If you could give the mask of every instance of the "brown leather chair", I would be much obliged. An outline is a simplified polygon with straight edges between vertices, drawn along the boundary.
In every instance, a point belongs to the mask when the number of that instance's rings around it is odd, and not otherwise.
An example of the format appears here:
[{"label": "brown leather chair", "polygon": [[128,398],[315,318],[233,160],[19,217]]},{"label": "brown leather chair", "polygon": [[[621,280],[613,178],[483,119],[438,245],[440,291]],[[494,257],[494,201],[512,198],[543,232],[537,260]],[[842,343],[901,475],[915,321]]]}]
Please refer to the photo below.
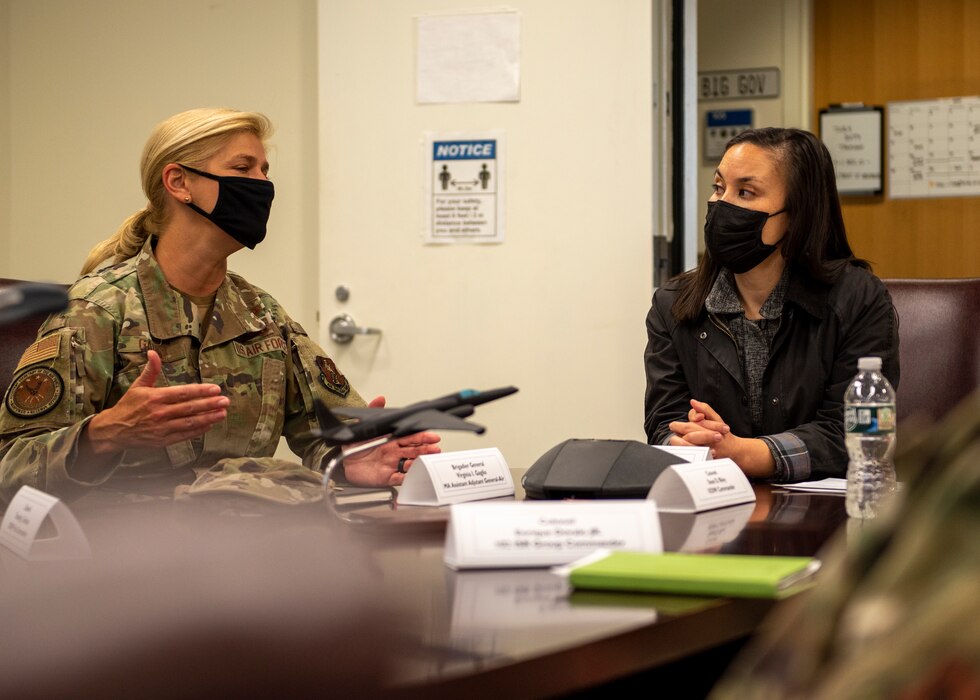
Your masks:
[{"label": "brown leather chair", "polygon": [[980,278],[959,279],[883,279],[890,293],[899,318],[901,377],[896,397],[899,422],[915,417],[931,421],[939,420],[952,408],[980,386]]},{"label": "brown leather chair", "polygon": [[[0,328],[0,398],[4,394],[12,379],[13,372],[23,352],[36,338],[37,332],[41,324],[47,317],[48,313],[38,313],[9,323]],[[24,281],[15,279],[0,278],[0,290],[25,283]]]}]

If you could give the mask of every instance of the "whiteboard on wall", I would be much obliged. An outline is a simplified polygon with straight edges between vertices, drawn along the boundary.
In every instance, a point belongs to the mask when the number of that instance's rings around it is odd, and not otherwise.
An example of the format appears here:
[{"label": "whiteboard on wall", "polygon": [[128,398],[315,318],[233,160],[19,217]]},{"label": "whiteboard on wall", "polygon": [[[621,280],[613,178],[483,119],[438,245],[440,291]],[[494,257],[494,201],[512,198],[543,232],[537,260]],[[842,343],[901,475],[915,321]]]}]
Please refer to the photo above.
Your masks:
[{"label": "whiteboard on wall", "polygon": [[879,107],[861,107],[857,108],[831,108],[820,111],[820,136],[829,151],[834,163],[838,192],[843,195],[875,195],[883,193],[883,178],[882,131],[883,110]]},{"label": "whiteboard on wall", "polygon": [[889,199],[934,197],[967,196],[980,196],[980,97],[972,96],[943,99],[889,102],[888,109]]}]

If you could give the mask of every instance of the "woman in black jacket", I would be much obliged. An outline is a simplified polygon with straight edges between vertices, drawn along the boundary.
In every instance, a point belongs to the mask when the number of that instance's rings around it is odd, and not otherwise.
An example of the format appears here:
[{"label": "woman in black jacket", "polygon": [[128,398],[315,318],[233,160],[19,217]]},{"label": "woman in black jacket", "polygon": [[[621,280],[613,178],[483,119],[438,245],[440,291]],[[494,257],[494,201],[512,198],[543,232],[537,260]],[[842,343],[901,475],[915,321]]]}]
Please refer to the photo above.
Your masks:
[{"label": "woman in black jacket", "polygon": [[730,140],[716,172],[705,224],[705,252],[698,267],[680,275],[655,292],[647,321],[645,428],[650,444],[709,445],[715,458],[731,457],[749,477],[785,481],[845,475],[847,462],[843,424],[843,395],[861,356],[881,356],[884,373],[896,388],[899,380],[897,319],[888,292],[865,261],[855,258],[848,244],[837,192],[833,162],[825,146],[811,133],[794,129],[766,128],[742,132]]}]

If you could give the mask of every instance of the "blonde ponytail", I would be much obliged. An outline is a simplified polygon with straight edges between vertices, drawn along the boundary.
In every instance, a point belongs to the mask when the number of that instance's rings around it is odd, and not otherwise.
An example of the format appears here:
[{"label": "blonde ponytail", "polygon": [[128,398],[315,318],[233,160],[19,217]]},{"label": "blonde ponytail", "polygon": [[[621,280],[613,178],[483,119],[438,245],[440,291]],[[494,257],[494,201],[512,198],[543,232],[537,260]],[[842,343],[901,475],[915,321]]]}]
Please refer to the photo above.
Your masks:
[{"label": "blonde ponytail", "polygon": [[137,254],[151,235],[159,234],[166,222],[166,206],[167,196],[162,177],[163,169],[168,163],[177,163],[200,167],[225,145],[234,134],[241,132],[252,132],[264,143],[272,133],[271,122],[263,114],[222,108],[201,108],[179,113],[155,126],[144,148],[141,160],[141,175],[143,190],[148,200],[147,206],[124,221],[114,235],[96,245],[89,253],[81,271],[85,275],[107,263],[112,264],[123,261]]},{"label": "blonde ponytail", "polygon": [[114,235],[94,246],[88,255],[80,274],[84,275],[98,268],[107,261],[111,264],[123,261],[133,256],[140,251],[153,230],[147,225],[152,213],[148,209],[144,209],[126,219]]}]

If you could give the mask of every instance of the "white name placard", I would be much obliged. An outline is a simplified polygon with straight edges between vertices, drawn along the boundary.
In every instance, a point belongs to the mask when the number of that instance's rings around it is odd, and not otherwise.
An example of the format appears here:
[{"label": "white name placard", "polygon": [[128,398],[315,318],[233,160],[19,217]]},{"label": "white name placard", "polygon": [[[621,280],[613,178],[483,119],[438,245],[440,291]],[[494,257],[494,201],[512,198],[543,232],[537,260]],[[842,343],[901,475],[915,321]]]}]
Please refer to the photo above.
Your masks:
[{"label": "white name placard", "polygon": [[704,462],[709,460],[710,456],[710,447],[704,446],[684,446],[656,445],[658,449],[662,450],[681,458],[689,462]]},{"label": "white name placard", "polygon": [[509,468],[501,452],[496,447],[419,456],[412,466],[399,490],[398,505],[441,505],[509,496],[514,494],[515,488]]},{"label": "white name placard", "polygon": [[731,459],[725,458],[702,462],[673,465],[659,475],[648,494],[648,498],[655,500],[660,510],[670,512],[697,512],[755,501],[755,494],[747,478],[742,471]]},{"label": "white name placard", "polygon": [[451,506],[446,538],[444,561],[453,569],[543,567],[567,563],[598,549],[623,549],[658,552],[663,550],[660,526],[655,501],[648,500],[607,500],[583,501],[466,503]]},{"label": "white name placard", "polygon": [[[86,558],[90,556],[89,544],[78,522],[65,504],[55,497],[29,486],[23,486],[16,494],[8,507],[0,527],[0,543],[23,558],[33,560]],[[57,533],[51,537],[37,538],[42,524],[49,517]]]}]

